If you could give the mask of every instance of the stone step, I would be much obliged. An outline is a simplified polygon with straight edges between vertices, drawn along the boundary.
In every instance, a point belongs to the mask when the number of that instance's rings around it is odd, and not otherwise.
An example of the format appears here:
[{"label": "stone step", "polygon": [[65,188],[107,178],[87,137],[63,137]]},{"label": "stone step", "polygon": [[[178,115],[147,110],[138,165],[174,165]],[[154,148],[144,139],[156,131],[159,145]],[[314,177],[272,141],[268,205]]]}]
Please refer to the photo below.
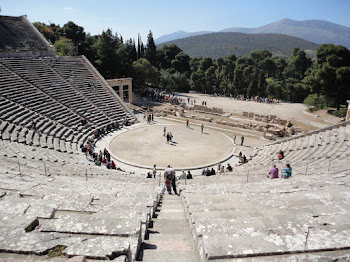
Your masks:
[{"label": "stone step", "polygon": [[187,232],[188,232],[189,228],[187,226],[187,221],[184,219],[160,219],[155,222],[153,226],[152,231],[156,231],[162,234],[183,234]]},{"label": "stone step", "polygon": [[162,211],[157,217],[158,220],[162,220],[167,219],[167,220],[178,219],[185,219],[185,214],[183,208],[181,209],[176,209],[162,210]]},{"label": "stone step", "polygon": [[177,261],[175,262],[189,261],[194,262],[199,261],[199,256],[194,244],[194,242],[190,228],[185,216],[184,208],[178,195],[164,195],[158,212],[156,212],[157,216],[153,221],[153,228],[149,228],[149,239],[144,241],[142,261],[150,261],[154,262],[163,261]]},{"label": "stone step", "polygon": [[154,250],[144,250],[143,259],[142,261],[163,262],[165,261],[170,262],[192,262],[199,261],[199,259],[195,252],[191,251],[182,251],[176,249],[174,250],[157,250],[157,252],[154,252]]}]

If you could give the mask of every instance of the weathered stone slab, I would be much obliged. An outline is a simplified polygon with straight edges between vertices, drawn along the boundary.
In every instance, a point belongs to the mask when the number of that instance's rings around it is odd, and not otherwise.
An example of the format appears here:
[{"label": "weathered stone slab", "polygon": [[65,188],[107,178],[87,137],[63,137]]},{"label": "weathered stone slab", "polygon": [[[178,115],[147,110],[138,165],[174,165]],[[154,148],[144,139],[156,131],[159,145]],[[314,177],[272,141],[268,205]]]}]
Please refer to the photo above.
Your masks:
[{"label": "weathered stone slab", "polygon": [[84,236],[64,234],[49,232],[50,233],[35,231],[27,233],[19,229],[4,231],[4,234],[0,234],[0,248],[3,252],[14,253],[21,253],[41,255],[45,255],[50,250],[57,246],[64,246],[68,247],[62,253],[68,256],[86,256],[87,258],[102,259],[113,259],[113,258],[121,255],[128,256],[133,255],[136,251],[135,247],[139,241],[139,238],[110,237],[102,236]]},{"label": "weathered stone slab", "polygon": [[111,259],[111,260],[115,257],[122,255],[131,255],[130,246],[129,242],[120,238],[112,237],[94,237],[96,238],[85,239],[70,246],[65,249],[63,253],[68,256],[84,256],[90,258],[107,259]]},{"label": "weathered stone slab", "polygon": [[52,232],[69,233],[92,234],[100,235],[117,236],[134,236],[140,234],[140,229],[141,225],[139,220],[121,219],[117,219],[112,217],[108,217],[103,218],[94,214],[89,215],[87,214],[73,214],[69,215],[65,215],[59,216],[55,219],[40,219],[40,223],[39,230],[43,232]]}]

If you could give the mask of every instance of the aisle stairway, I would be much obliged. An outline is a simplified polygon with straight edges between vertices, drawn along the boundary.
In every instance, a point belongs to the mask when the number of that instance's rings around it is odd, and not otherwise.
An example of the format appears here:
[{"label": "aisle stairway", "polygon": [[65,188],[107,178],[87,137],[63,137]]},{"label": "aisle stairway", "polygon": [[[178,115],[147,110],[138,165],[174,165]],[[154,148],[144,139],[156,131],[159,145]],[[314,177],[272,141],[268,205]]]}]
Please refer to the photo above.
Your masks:
[{"label": "aisle stairway", "polygon": [[168,195],[166,192],[163,196],[159,209],[156,213],[158,217],[153,220],[153,228],[149,228],[149,239],[145,241],[142,261],[162,262],[165,261],[169,262],[173,261],[180,262],[195,262],[199,261],[198,255],[194,243],[188,222],[185,217],[185,213],[179,196],[175,195]]}]

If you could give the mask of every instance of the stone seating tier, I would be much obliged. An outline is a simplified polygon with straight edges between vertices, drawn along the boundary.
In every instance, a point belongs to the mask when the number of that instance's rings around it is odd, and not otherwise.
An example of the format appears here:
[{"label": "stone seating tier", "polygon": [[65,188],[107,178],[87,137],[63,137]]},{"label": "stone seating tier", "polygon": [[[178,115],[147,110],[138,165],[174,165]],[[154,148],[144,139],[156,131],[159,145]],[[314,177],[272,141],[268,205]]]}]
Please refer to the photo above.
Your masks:
[{"label": "stone seating tier", "polygon": [[[182,193],[182,200],[188,220],[189,220],[197,248],[203,261],[212,260],[219,261],[227,259],[253,257],[257,259],[260,257],[308,252],[324,250],[335,250],[343,248],[349,245],[350,225],[347,221],[346,216],[349,209],[349,200],[346,193],[349,189],[349,180],[350,176],[349,169],[336,174],[329,172],[319,172],[313,175],[296,175],[289,179],[267,179],[265,175],[254,175],[248,183],[239,178],[245,174],[232,174],[207,177],[197,177],[196,181],[190,182]],[[346,161],[337,163],[344,166]]]},{"label": "stone seating tier", "polygon": [[[86,64],[82,58],[71,58],[65,59],[49,57],[51,58],[10,58],[0,59],[0,74],[1,90],[0,102],[1,120],[18,125],[18,127],[8,126],[2,132],[1,137],[30,145],[48,147],[64,152],[73,152],[72,148],[78,144],[85,143],[95,129],[104,127],[112,123],[120,123],[127,117],[132,124],[136,118],[128,112],[111,91],[95,73]],[[67,71],[74,73],[74,69],[79,71],[73,81],[60,75]],[[30,128],[34,120],[39,135],[22,128]],[[94,83],[94,90],[79,85]],[[88,119],[88,124],[83,127],[80,122],[82,118]],[[59,138],[61,141],[47,141],[47,137]],[[66,142],[71,142],[75,145],[70,145]],[[73,68],[70,64],[77,64]]]},{"label": "stone seating tier", "polygon": [[[107,260],[122,255],[130,261],[134,261],[140,248],[151,219],[164,189],[152,180],[140,181],[139,177],[124,174],[120,172],[111,172],[111,176],[100,171],[99,175],[85,177],[82,167],[78,176],[60,176],[56,174],[46,175],[40,174],[36,165],[37,161],[27,162],[33,166],[33,172],[15,175],[10,171],[16,159],[0,157],[0,161],[5,168],[1,170],[0,180],[2,185],[1,194],[0,217],[1,233],[0,242],[0,248],[5,252],[43,255],[56,246],[66,246],[63,253],[67,256],[83,255],[89,258]],[[60,167],[61,171],[68,173],[74,166],[68,164]],[[120,176],[118,180],[114,179],[116,175]],[[64,154],[52,151],[55,154]],[[136,183],[140,187],[135,187]]]}]

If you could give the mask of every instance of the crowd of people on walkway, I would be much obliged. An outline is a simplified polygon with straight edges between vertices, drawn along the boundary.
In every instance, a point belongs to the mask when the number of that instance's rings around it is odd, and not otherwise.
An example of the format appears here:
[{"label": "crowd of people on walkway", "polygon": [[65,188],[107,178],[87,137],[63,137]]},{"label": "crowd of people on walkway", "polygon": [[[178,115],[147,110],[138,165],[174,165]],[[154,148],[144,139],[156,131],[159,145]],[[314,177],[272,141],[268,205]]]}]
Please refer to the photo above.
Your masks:
[{"label": "crowd of people on walkway", "polygon": [[255,96],[247,97],[244,95],[236,95],[234,96],[230,95],[230,97],[236,99],[236,100],[245,101],[253,101],[258,103],[262,103],[275,104],[279,103],[282,101],[280,99],[265,97]]},{"label": "crowd of people on walkway", "polygon": [[111,156],[109,152],[105,147],[103,151],[103,153],[101,149],[98,153],[94,151],[95,147],[94,146],[93,141],[89,140],[88,141],[84,146],[83,144],[81,145],[80,146],[81,151],[86,154],[86,157],[90,156],[95,164],[95,165],[100,166],[105,165],[107,169],[117,169],[116,165],[114,161],[115,160],[111,160]]},{"label": "crowd of people on walkway", "polygon": [[144,120],[147,120],[147,123],[150,124],[154,121],[154,115],[155,114],[146,112],[144,115]]}]

